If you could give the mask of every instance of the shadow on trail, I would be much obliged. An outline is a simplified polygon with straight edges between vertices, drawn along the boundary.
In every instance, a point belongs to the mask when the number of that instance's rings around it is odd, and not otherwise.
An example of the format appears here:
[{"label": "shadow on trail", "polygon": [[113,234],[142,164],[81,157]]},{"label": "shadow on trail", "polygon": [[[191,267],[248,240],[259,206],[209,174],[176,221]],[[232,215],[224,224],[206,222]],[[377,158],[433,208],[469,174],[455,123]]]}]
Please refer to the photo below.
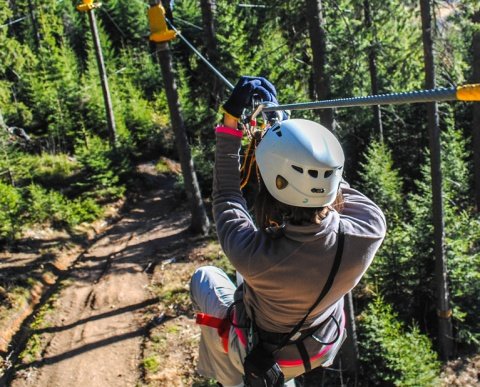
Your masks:
[{"label": "shadow on trail", "polygon": [[121,250],[107,255],[95,255],[83,257],[82,262],[90,262],[91,264],[86,267],[79,268],[74,272],[71,273],[70,278],[77,282],[90,283],[98,281],[101,277],[107,273],[110,275],[120,275],[126,273],[130,273],[147,270],[169,258],[176,258],[180,260],[186,257],[182,256],[175,256],[175,252],[180,249],[185,249],[185,244],[191,244],[193,249],[195,244],[191,235],[188,229],[184,229],[176,233],[164,237],[148,240],[132,245],[128,245]]},{"label": "shadow on trail", "polygon": [[105,313],[101,313],[97,315],[91,316],[87,318],[79,320],[73,323],[62,326],[50,327],[45,328],[41,329],[32,330],[32,334],[52,333],[56,333],[67,330],[86,323],[102,319],[107,318],[124,313],[131,312],[142,309],[146,307],[150,306],[159,302],[159,298],[152,298],[143,302],[116,309]]},{"label": "shadow on trail", "polygon": [[27,369],[31,367],[40,368],[46,365],[54,364],[71,358],[101,347],[111,345],[115,343],[133,338],[140,336],[144,336],[148,331],[149,327],[148,326],[144,326],[134,331],[129,332],[116,336],[105,339],[76,348],[61,354],[50,357],[46,357],[41,360],[35,361],[17,366],[16,371],[17,373],[20,370]]}]

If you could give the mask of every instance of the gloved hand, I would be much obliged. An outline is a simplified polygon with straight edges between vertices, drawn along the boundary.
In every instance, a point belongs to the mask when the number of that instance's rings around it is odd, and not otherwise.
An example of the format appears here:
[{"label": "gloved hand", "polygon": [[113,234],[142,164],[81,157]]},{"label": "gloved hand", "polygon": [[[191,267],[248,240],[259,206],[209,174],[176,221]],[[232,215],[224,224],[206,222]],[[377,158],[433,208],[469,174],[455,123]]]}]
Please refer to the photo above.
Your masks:
[{"label": "gloved hand", "polygon": [[229,98],[223,106],[223,110],[235,118],[240,118],[241,115],[244,109],[251,106],[253,97],[257,96],[260,101],[266,101],[278,104],[276,97],[277,93],[275,87],[266,79],[262,77],[258,77],[242,76],[236,85]]}]

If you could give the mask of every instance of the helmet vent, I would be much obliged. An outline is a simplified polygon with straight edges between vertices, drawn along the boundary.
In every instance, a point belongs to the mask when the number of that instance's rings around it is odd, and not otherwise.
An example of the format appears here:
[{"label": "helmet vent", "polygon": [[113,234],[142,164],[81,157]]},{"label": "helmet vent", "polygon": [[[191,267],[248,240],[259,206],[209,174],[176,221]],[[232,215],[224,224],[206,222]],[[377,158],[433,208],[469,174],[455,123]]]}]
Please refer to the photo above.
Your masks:
[{"label": "helmet vent", "polygon": [[272,130],[272,132],[276,134],[278,137],[282,137],[282,133],[280,129],[280,123],[279,125],[278,123],[274,125],[271,130]]},{"label": "helmet vent", "polygon": [[285,178],[280,175],[277,175],[276,180],[276,185],[277,189],[281,190],[287,187],[288,186],[288,182]]},{"label": "helmet vent", "polygon": [[318,171],[316,170],[308,170],[308,173],[311,177],[316,178],[318,177]]},{"label": "helmet vent", "polygon": [[325,189],[323,188],[312,188],[311,191],[313,193],[324,193],[325,191]]},{"label": "helmet vent", "polygon": [[329,177],[333,174],[333,170],[327,170],[326,172],[325,170],[324,177],[324,178],[328,178]]},{"label": "helmet vent", "polygon": [[295,165],[291,165],[292,168],[296,171],[303,174],[303,168],[300,167]]}]

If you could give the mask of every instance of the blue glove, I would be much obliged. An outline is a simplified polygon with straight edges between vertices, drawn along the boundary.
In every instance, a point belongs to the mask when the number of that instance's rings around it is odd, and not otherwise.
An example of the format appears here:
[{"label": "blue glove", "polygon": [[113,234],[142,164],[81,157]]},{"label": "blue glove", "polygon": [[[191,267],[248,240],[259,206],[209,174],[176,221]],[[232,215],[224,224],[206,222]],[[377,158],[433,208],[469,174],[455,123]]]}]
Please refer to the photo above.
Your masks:
[{"label": "blue glove", "polygon": [[235,118],[240,118],[241,115],[244,109],[251,106],[253,97],[256,96],[261,101],[266,101],[278,104],[276,97],[277,93],[275,87],[266,79],[262,77],[256,77],[242,76],[237,83],[228,100],[223,104],[223,110]]}]

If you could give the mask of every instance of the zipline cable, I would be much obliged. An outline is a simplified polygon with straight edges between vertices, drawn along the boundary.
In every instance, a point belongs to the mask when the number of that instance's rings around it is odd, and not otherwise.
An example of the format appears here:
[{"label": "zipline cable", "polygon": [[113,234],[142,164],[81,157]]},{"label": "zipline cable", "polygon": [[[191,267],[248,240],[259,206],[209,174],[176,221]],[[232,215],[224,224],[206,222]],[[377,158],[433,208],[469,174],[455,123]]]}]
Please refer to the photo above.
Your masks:
[{"label": "zipline cable", "polygon": [[301,110],[331,108],[344,107],[364,106],[390,104],[419,103],[434,102],[457,101],[480,101],[480,84],[469,84],[450,88],[440,88],[428,90],[422,90],[410,92],[405,92],[375,95],[371,95],[360,97],[343,98],[328,100],[310,102],[287,104],[275,106],[266,106],[261,103],[257,111],[257,115],[260,111],[267,112],[282,110]]},{"label": "zipline cable", "polygon": [[176,15],[175,20],[185,24],[194,28],[198,30],[203,31],[203,28],[196,25],[186,20],[182,19],[177,16]]},{"label": "zipline cable", "polygon": [[166,18],[166,20],[171,29],[176,32],[177,36],[179,36],[195,53],[213,72],[226,84],[230,90],[234,90],[234,85],[229,81],[210,63],[179,31],[174,27],[168,18]]},{"label": "zipline cable", "polygon": [[6,27],[7,26],[12,25],[21,21],[27,18],[27,16],[22,16],[24,17],[21,17],[6,24],[0,25],[0,28]]}]

